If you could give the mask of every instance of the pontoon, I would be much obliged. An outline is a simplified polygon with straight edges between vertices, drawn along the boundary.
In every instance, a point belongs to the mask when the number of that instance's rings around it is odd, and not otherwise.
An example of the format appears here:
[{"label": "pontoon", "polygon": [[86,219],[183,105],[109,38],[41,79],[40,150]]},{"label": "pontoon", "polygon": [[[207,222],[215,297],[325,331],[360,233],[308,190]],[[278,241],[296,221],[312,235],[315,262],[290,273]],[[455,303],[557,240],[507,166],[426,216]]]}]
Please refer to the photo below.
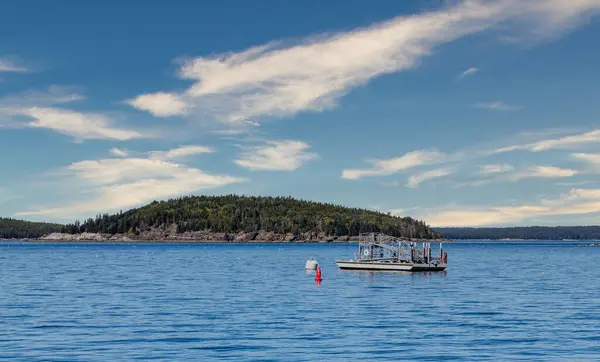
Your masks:
[{"label": "pontoon", "polygon": [[341,269],[358,270],[391,271],[405,271],[409,272],[426,271],[441,271],[446,269],[447,265],[447,253],[443,251],[442,241],[440,243],[439,256],[433,256],[430,242],[419,242],[402,240],[402,239],[379,233],[369,233],[365,234],[360,234],[358,252],[352,260],[339,260],[335,262]]}]

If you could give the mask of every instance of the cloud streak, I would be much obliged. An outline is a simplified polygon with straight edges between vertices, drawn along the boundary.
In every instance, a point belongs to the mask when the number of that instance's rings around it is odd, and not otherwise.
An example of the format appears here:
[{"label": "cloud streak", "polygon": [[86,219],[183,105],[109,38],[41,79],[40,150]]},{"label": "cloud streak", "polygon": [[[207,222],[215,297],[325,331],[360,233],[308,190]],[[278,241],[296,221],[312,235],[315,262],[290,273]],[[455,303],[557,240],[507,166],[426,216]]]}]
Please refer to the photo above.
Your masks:
[{"label": "cloud streak", "polygon": [[111,148],[109,152],[110,152],[111,155],[118,157],[126,157],[128,156],[128,152],[125,150],[117,148]]},{"label": "cloud streak", "polygon": [[428,171],[411,176],[408,180],[407,187],[414,188],[418,187],[421,183],[444,177],[449,175],[455,172],[456,170],[452,168],[439,168],[441,169],[436,169]]},{"label": "cloud streak", "polygon": [[527,167],[521,170],[511,171],[515,169],[504,168],[496,167],[501,165],[492,165],[497,168],[489,168],[488,171],[492,170],[497,172],[493,172],[481,173],[484,175],[489,175],[493,177],[458,183],[454,188],[466,187],[477,187],[492,183],[503,182],[516,182],[530,178],[543,178],[547,179],[558,178],[565,178],[572,177],[580,173],[580,172],[576,170],[563,168],[552,166],[536,165]]},{"label": "cloud streak", "polygon": [[514,166],[513,166],[509,164],[490,164],[486,165],[480,166],[480,173],[486,175],[490,174],[494,174],[510,172],[514,170]]},{"label": "cloud streak", "polygon": [[263,145],[248,148],[234,161],[238,166],[256,171],[292,171],[317,158],[318,154],[307,151],[311,146],[302,141],[290,140],[279,140],[275,141],[268,141]]},{"label": "cloud streak", "polygon": [[188,157],[189,156],[196,155],[204,153],[212,153],[215,151],[210,147],[198,145],[187,145],[189,146],[184,146],[174,149],[166,151],[154,151],[150,152],[150,157],[154,159],[166,160],[170,160]]},{"label": "cloud streak", "polygon": [[536,203],[511,206],[467,207],[453,208],[428,214],[422,216],[427,223],[435,227],[485,226],[502,225],[510,224],[544,216],[577,215],[595,213],[600,212],[600,189],[572,189],[568,194],[552,199],[543,199]]},{"label": "cloud streak", "polygon": [[76,141],[100,139],[123,141],[139,138],[148,137],[139,132],[122,128],[115,127],[111,125],[112,121],[107,117],[99,114],[77,112],[65,109],[57,108],[48,108],[32,107],[14,111],[16,114],[28,117],[34,120],[24,124],[31,128],[42,128],[49,129],[62,134],[73,137]]},{"label": "cloud streak", "polygon": [[419,150],[406,153],[399,157],[388,159],[370,161],[374,167],[367,169],[344,169],[342,172],[342,178],[353,180],[365,177],[382,176],[391,175],[400,171],[424,165],[436,164],[442,162],[446,157],[446,155],[434,149],[429,150]]},{"label": "cloud streak", "polygon": [[79,112],[64,108],[66,104],[84,100],[86,97],[69,87],[54,85],[43,91],[29,91],[0,98],[0,120],[14,128],[39,128],[48,129],[64,135],[71,136],[78,142],[85,140],[111,140],[124,141],[139,138],[150,138],[149,134],[143,133],[130,129],[115,126],[115,122],[112,118],[102,114],[89,112]]},{"label": "cloud streak", "polygon": [[600,142],[600,130],[594,130],[586,132],[557,138],[553,138],[520,145],[513,145],[500,148],[492,151],[493,154],[509,152],[520,150],[535,152],[545,151],[553,149],[571,149],[584,144],[591,144]]},{"label": "cloud streak", "polygon": [[216,188],[235,183],[243,182],[247,179],[224,175],[217,175],[208,173],[196,168],[191,168],[179,163],[150,158],[115,158],[111,159],[90,160],[73,163],[61,171],[60,176],[66,184],[73,185],[82,192],[80,201],[57,207],[42,207],[32,210],[19,212],[15,216],[40,215],[50,215],[62,218],[66,218],[112,211],[134,207],[154,200],[188,194],[200,190]]},{"label": "cloud streak", "polygon": [[471,67],[461,73],[460,78],[464,78],[468,76],[474,75],[475,73],[479,72],[480,69],[476,67]]},{"label": "cloud streak", "polygon": [[514,105],[510,105],[505,103],[501,101],[494,101],[496,102],[481,103],[475,104],[474,107],[484,109],[498,111],[514,111],[522,109],[524,107]]},{"label": "cloud streak", "polygon": [[[250,117],[287,117],[302,111],[321,111],[335,106],[338,100],[352,89],[364,85],[374,78],[387,74],[413,69],[438,46],[471,35],[510,24],[510,29],[530,35],[545,37],[557,34],[580,23],[583,16],[597,12],[600,8],[600,0],[582,0],[566,3],[560,0],[532,0],[525,2],[518,0],[466,0],[452,6],[411,16],[403,16],[352,31],[313,37],[301,40],[292,45],[276,42],[254,47],[241,52],[185,59],[178,73],[181,78],[194,81],[193,85],[183,92],[163,92],[142,94],[128,101],[132,106],[158,116],[181,115],[184,109],[189,116],[199,119],[208,115],[214,120],[230,126],[238,126]],[[492,109],[503,110],[511,106],[497,103]]]}]

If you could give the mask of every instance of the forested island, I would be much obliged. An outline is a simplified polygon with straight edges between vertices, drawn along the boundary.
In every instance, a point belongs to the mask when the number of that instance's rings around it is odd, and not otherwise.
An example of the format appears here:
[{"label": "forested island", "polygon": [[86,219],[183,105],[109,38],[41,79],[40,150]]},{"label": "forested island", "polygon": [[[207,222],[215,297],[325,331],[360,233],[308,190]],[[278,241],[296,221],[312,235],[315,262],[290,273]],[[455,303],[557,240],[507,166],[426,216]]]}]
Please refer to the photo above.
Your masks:
[{"label": "forested island", "polygon": [[356,240],[360,233],[379,232],[408,239],[440,239],[461,240],[470,239],[493,240],[507,239],[520,240],[600,240],[600,226],[586,226],[479,228],[430,228],[424,222],[408,217],[397,217],[390,214],[357,208],[350,208],[338,205],[300,200],[288,197],[226,196],[191,196],[153,202],[145,206],[111,215],[105,214],[79,222],[63,225],[52,223],[31,222],[0,217],[0,239],[123,241],[158,241],[171,240],[194,241],[345,241]]},{"label": "forested island", "polygon": [[105,214],[79,222],[62,226],[58,233],[47,235],[41,238],[48,240],[115,240],[127,241],[131,240],[150,241],[168,240],[211,241],[343,241],[356,240],[359,233],[372,232],[380,232],[409,239],[432,239],[442,237],[423,222],[407,217],[398,217],[391,214],[331,204],[299,200],[289,197],[252,197],[233,195],[225,196],[191,196],[172,199],[165,201],[155,201],[143,207],[137,208],[111,215]]},{"label": "forested island", "polygon": [[524,240],[600,240],[600,226],[559,226],[555,227],[541,226],[531,226],[529,227],[515,227],[493,228],[435,228],[434,230],[442,234],[444,238],[462,240],[470,239],[495,240],[505,239]]}]

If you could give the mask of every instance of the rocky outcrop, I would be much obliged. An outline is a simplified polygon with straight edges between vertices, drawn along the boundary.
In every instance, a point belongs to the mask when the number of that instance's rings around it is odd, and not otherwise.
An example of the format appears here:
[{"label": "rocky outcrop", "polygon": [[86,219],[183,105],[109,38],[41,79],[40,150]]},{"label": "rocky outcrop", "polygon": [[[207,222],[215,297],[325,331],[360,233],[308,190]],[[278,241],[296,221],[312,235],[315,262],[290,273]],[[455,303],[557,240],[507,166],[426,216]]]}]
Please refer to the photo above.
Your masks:
[{"label": "rocky outcrop", "polygon": [[35,240],[48,241],[70,241],[121,242],[146,241],[183,241],[206,242],[339,242],[358,241],[358,236],[330,236],[323,233],[306,233],[299,235],[290,233],[284,234],[280,234],[269,231],[226,233],[216,233],[208,230],[182,233],[176,233],[176,229],[171,228],[167,229],[149,229],[137,234],[114,234],[116,235],[93,233],[70,234],[60,233],[52,233]]},{"label": "rocky outcrop", "polygon": [[51,233],[51,234],[44,236],[40,238],[41,240],[54,241],[105,241],[112,236],[108,235],[93,233],[70,234],[58,233]]}]

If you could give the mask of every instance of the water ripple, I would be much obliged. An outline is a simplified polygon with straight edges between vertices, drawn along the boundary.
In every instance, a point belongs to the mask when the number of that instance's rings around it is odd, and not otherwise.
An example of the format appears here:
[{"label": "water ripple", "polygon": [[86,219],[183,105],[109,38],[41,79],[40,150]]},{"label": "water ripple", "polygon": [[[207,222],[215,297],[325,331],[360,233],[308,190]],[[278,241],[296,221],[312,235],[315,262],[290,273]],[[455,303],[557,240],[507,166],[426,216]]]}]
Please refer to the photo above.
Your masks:
[{"label": "water ripple", "polygon": [[[384,273],[339,271],[334,260],[353,256],[354,244],[201,244],[37,243],[1,242],[0,249],[1,276],[0,281],[0,358],[15,361],[126,361],[137,360],[186,361],[235,360],[286,361],[501,361],[600,361],[600,309],[600,274],[589,270],[599,255],[570,243],[460,243],[445,245],[452,262],[445,273]],[[303,271],[305,261],[312,256],[322,265],[324,282],[316,286],[313,273]]]}]

